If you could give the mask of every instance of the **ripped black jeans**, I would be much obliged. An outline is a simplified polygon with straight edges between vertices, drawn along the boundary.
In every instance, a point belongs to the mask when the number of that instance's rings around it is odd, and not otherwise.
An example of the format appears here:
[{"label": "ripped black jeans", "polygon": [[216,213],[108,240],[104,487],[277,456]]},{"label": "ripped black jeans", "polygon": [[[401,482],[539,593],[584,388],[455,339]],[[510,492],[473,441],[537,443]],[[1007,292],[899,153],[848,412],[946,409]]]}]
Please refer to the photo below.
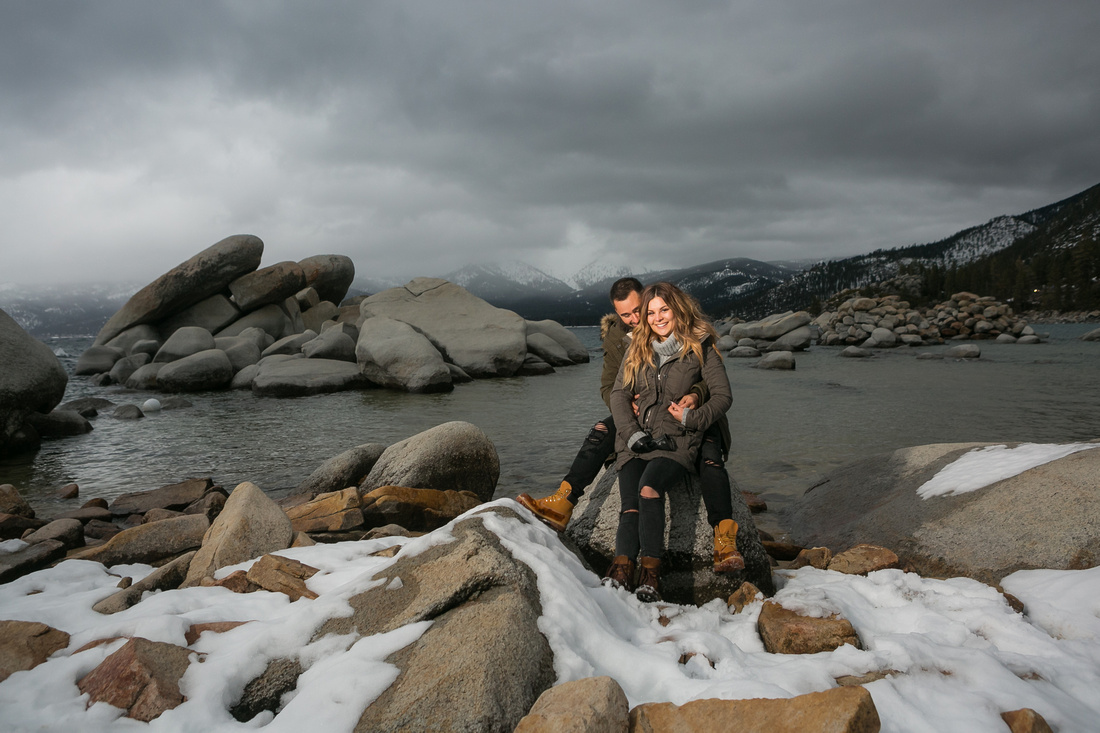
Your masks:
[{"label": "ripped black jeans", "polygon": [[593,426],[564,478],[571,488],[569,500],[575,505],[584,492],[614,452],[616,430],[612,416],[608,416]]}]

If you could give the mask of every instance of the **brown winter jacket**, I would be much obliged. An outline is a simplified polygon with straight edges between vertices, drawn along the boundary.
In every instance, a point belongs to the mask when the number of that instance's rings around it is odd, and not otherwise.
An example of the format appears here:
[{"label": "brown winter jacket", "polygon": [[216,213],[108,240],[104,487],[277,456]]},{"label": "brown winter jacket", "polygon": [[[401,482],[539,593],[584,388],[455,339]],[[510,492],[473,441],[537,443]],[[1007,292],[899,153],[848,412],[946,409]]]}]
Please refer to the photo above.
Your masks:
[{"label": "brown winter jacket", "polygon": [[[732,392],[723,361],[711,338],[703,342],[704,359],[701,365],[694,354],[675,357],[660,367],[644,367],[630,390],[622,387],[623,372],[621,365],[611,395],[610,404],[616,427],[617,469],[635,456],[647,460],[659,457],[672,458],[690,471],[695,470],[704,431],[713,423],[723,417],[732,405]],[[689,411],[684,426],[667,411],[669,404],[683,398],[699,381],[705,381],[710,396],[698,409]],[[667,435],[675,442],[675,450],[635,454],[626,447],[627,440],[640,430],[648,431],[656,440]],[[639,417],[635,416],[631,405],[634,393],[638,394]]]}]

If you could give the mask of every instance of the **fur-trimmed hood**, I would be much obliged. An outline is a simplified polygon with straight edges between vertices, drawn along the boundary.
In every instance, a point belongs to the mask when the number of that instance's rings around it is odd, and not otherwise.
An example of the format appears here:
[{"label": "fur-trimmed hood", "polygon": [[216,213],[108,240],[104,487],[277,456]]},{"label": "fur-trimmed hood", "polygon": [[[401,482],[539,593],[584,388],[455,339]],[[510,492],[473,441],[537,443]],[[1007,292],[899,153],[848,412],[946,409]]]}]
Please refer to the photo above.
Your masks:
[{"label": "fur-trimmed hood", "polygon": [[613,313],[603,315],[600,322],[600,334],[601,340],[606,339],[611,329],[617,325],[621,328],[622,326],[618,315]]}]

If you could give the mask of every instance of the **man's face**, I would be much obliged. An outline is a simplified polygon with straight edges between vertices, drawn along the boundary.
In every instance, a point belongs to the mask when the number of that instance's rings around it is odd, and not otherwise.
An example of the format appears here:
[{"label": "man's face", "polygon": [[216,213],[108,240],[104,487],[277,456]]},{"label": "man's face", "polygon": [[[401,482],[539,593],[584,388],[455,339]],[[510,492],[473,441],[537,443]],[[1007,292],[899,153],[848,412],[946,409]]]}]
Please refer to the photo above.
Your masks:
[{"label": "man's face", "polygon": [[625,299],[613,301],[613,307],[628,331],[632,330],[640,322],[641,316],[641,294],[638,292],[632,292]]}]

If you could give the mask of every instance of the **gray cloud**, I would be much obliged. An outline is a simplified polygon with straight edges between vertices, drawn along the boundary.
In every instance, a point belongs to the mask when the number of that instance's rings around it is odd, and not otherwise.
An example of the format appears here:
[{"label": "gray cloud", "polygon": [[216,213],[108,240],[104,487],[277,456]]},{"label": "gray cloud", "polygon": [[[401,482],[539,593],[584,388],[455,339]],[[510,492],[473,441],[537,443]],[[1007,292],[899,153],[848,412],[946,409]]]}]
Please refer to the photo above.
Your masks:
[{"label": "gray cloud", "polygon": [[650,266],[691,265],[722,257],[817,258],[933,240],[996,216],[1041,206],[1097,183],[1100,149],[1097,137],[1100,10],[1091,2],[880,3],[610,2],[340,3],[7,3],[0,16],[0,281],[151,278],[226,234],[248,231],[264,238],[268,263],[326,252],[348,253],[364,275],[441,274],[467,263],[520,259],[567,275],[604,253]]}]

